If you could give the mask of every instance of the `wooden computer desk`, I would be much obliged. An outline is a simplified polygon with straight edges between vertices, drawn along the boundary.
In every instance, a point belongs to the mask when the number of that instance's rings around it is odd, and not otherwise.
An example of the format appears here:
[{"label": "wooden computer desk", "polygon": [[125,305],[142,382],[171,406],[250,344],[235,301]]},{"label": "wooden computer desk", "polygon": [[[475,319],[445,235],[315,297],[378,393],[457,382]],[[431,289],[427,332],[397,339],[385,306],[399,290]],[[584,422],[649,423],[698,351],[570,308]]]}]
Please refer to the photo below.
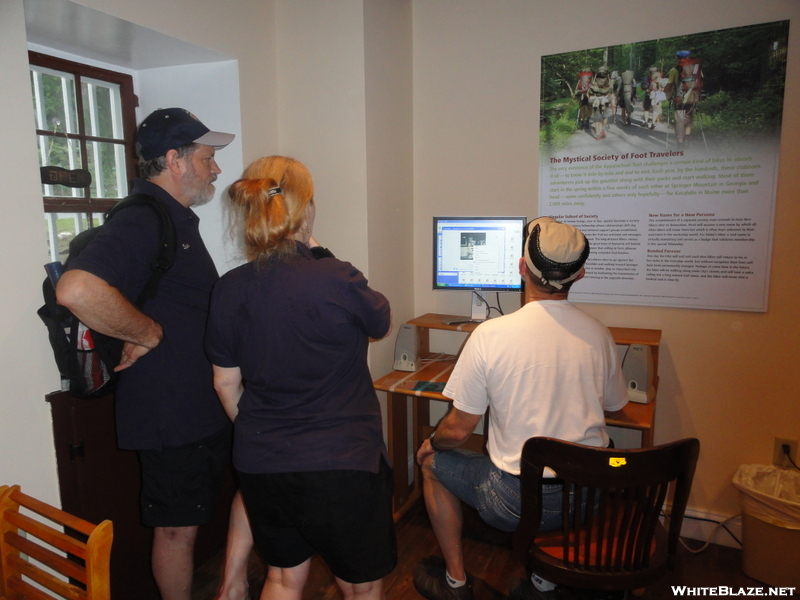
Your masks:
[{"label": "wooden computer desk", "polygon": [[[373,382],[376,390],[387,392],[388,451],[394,465],[394,510],[396,519],[403,515],[421,495],[421,480],[418,466],[415,465],[413,481],[409,484],[406,460],[410,453],[414,454],[421,443],[431,432],[429,405],[430,400],[449,401],[441,392],[415,388],[422,382],[446,383],[456,361],[456,356],[429,352],[429,330],[433,329],[471,333],[478,324],[472,323],[445,325],[443,320],[459,318],[451,315],[429,313],[407,322],[417,326],[420,343],[420,355],[423,359],[423,367],[415,372],[393,371]],[[639,430],[642,436],[641,447],[652,447],[656,404],[655,400],[647,404],[628,403],[622,410],[613,413],[606,413],[606,423],[611,426]],[[661,334],[660,330],[609,327],[617,344],[644,344],[651,347],[655,366],[654,385],[658,386],[658,353]],[[483,451],[485,436],[473,434],[462,447],[477,451]],[[411,432],[413,452],[409,452],[407,398],[412,398]]]}]

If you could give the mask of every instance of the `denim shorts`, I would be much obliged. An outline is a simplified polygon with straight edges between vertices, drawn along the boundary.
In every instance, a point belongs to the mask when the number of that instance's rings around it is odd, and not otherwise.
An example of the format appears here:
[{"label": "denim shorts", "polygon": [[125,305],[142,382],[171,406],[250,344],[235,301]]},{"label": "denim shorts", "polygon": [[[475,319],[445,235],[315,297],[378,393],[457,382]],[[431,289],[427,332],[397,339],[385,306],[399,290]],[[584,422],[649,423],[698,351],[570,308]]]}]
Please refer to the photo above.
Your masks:
[{"label": "denim shorts", "polygon": [[[521,506],[519,478],[497,468],[488,456],[458,449],[434,453],[432,467],[436,479],[448,490],[461,500],[478,511],[481,517],[487,524],[504,531],[512,531],[516,529],[520,516]],[[547,531],[559,528],[561,524],[561,485],[543,485],[543,505],[541,531]]]}]

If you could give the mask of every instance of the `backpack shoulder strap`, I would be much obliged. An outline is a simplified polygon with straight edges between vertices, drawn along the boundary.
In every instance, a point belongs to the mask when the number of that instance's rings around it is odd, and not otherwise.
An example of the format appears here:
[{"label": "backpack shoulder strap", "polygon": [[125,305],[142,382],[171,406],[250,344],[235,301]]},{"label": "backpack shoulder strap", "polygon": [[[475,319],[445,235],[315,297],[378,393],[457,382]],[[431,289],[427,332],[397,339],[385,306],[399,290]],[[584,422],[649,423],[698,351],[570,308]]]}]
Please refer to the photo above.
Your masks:
[{"label": "backpack shoulder strap", "polygon": [[149,205],[158,214],[161,224],[159,253],[151,264],[151,268],[158,273],[164,273],[169,270],[174,263],[177,243],[177,237],[174,223],[165,206],[156,197],[146,194],[134,194],[119,202],[105,213],[104,218],[106,222],[122,209],[139,204]]}]

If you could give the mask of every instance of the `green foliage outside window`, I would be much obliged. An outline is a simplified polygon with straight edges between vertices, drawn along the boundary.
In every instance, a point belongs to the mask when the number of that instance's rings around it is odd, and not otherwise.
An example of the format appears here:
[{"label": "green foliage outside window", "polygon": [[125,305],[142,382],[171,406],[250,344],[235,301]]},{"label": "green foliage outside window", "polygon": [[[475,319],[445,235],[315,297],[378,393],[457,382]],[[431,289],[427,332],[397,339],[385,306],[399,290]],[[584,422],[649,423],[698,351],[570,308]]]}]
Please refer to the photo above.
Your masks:
[{"label": "green foliage outside window", "polygon": [[135,97],[130,76],[31,52],[30,72],[32,100],[35,114],[37,143],[40,166],[56,166],[71,171],[79,169],[91,173],[91,184],[82,188],[42,183],[42,189],[48,247],[53,260],[64,260],[70,240],[78,233],[101,222],[102,214],[127,193],[133,173],[132,148]]}]

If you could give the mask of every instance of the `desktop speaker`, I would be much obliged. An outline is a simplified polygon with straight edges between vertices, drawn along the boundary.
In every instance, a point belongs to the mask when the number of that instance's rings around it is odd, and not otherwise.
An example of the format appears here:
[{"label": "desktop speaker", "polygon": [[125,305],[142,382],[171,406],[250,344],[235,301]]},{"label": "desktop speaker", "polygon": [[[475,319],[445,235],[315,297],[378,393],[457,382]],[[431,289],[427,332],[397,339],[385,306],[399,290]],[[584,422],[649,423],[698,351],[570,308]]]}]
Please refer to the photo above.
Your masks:
[{"label": "desktop speaker", "polygon": [[416,326],[406,323],[399,328],[396,340],[395,351],[394,370],[407,371],[413,372],[418,370],[420,366],[419,351],[419,335]]},{"label": "desktop speaker", "polygon": [[622,369],[628,390],[628,401],[647,404],[655,398],[655,391],[653,383],[653,372],[654,368],[651,350],[650,346],[639,344],[631,344],[628,348],[622,365]]}]

